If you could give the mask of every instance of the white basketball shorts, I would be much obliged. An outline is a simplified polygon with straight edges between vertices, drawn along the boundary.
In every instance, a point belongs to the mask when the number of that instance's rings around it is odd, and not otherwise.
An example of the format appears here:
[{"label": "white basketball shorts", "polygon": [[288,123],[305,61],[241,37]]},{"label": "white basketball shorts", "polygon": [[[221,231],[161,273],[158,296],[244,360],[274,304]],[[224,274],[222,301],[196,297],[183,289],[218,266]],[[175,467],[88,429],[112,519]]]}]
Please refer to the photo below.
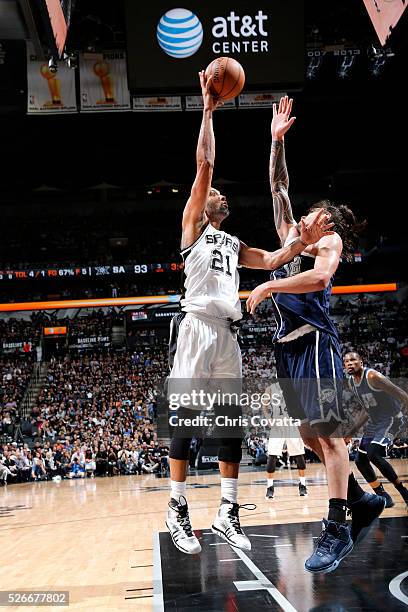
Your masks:
[{"label": "white basketball shorts", "polygon": [[176,352],[170,378],[190,379],[195,378],[203,379],[220,378],[229,378],[240,379],[242,375],[242,367],[241,354],[237,339],[237,335],[231,331],[228,321],[200,317],[188,312],[180,325]]},{"label": "white basketball shorts", "polygon": [[292,457],[292,456],[303,455],[305,451],[304,445],[302,439],[299,437],[273,438],[274,437],[268,439],[268,447],[267,451],[268,455],[277,456],[283,455],[282,454],[285,441],[287,446],[288,455]]}]

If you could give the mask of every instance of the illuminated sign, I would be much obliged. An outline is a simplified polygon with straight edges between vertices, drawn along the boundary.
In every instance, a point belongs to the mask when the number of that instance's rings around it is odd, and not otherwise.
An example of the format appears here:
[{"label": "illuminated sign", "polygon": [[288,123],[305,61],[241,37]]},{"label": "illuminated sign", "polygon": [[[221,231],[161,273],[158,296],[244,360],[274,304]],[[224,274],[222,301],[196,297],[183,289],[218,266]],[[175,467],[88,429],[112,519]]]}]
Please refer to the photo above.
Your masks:
[{"label": "illuminated sign", "polygon": [[47,336],[66,335],[67,333],[67,327],[65,326],[58,326],[56,327],[45,327],[44,330],[44,335]]},{"label": "illuminated sign", "polygon": [[167,0],[156,0],[148,5],[132,0],[125,0],[127,32],[127,59],[130,90],[135,94],[142,93],[191,92],[199,89],[197,72],[208,65],[217,56],[230,56],[241,63],[246,73],[246,82],[249,87],[301,86],[304,79],[304,0],[234,0],[221,0],[216,3],[204,3],[197,0],[190,0],[187,6],[176,8]]}]

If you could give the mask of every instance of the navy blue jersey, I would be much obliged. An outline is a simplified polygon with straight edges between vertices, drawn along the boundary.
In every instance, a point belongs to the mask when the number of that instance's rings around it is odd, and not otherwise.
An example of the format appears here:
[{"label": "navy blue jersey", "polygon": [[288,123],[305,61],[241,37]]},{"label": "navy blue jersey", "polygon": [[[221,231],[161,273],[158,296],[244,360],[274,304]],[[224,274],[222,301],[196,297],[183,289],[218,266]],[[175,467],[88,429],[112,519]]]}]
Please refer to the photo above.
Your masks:
[{"label": "navy blue jersey", "polygon": [[374,371],[370,368],[364,368],[363,375],[359,384],[356,383],[353,375],[348,378],[350,388],[358,400],[361,406],[365,408],[370,417],[370,421],[374,424],[379,423],[390,417],[395,417],[400,413],[401,409],[399,402],[389,394],[383,391],[377,390],[370,386],[367,376],[370,371]]},{"label": "navy blue jersey", "polygon": [[[329,315],[330,301],[333,279],[332,277],[328,286],[320,291],[299,294],[279,293],[273,295],[272,300],[277,327],[274,338],[274,342],[286,336],[293,331],[306,324],[310,324],[318,330],[329,334],[338,339],[337,330]],[[271,273],[271,280],[287,278],[314,268],[315,257],[302,254],[294,258],[291,262]]]}]

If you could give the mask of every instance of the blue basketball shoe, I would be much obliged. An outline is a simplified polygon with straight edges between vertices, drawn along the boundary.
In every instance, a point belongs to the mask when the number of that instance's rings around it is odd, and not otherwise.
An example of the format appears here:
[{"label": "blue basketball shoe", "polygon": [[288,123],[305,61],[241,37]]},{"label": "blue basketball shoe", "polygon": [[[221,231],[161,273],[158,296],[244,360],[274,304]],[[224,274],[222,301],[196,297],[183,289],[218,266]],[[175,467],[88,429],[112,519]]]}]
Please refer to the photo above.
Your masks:
[{"label": "blue basketball shoe", "polygon": [[353,549],[353,541],[351,537],[351,529],[347,524],[323,519],[323,529],[319,538],[314,553],[305,561],[305,569],[310,572],[315,573],[327,573],[335,570],[338,566],[342,559],[346,557]]}]

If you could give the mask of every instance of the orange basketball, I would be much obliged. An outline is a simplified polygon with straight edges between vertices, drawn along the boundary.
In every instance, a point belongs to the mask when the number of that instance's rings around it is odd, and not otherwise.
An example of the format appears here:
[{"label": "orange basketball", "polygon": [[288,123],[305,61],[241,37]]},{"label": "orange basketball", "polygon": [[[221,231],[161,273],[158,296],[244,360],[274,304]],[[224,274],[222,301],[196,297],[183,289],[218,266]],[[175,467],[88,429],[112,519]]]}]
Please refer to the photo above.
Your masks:
[{"label": "orange basketball", "polygon": [[208,66],[205,72],[206,78],[212,76],[210,88],[212,94],[217,98],[222,100],[226,100],[234,98],[241,93],[245,83],[245,73],[243,68],[239,62],[232,58],[226,57],[219,57],[211,62]]}]

